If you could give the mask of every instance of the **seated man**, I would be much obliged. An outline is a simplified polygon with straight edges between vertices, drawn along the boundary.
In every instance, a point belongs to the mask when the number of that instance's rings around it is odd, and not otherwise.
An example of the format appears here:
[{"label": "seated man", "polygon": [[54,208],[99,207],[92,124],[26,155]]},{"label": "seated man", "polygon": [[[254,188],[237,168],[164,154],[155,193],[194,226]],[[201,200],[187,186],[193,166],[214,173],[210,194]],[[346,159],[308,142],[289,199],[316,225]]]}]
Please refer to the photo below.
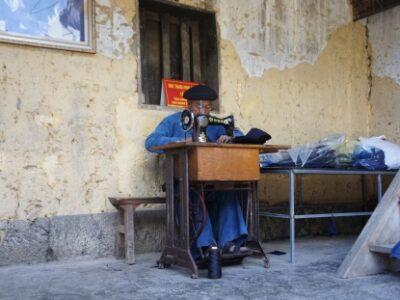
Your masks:
[{"label": "seated man", "polygon": [[[205,199],[207,210],[206,222],[203,230],[192,246],[192,255],[196,259],[202,256],[203,251],[213,244],[223,249],[223,253],[238,253],[242,244],[246,241],[248,233],[239,202],[237,193],[233,191],[215,191],[205,193]],[[192,129],[185,134],[180,124],[180,117],[181,113],[177,112],[165,118],[148,137],[145,142],[146,149],[152,152],[162,153],[162,151],[154,151],[152,147],[179,141],[184,141],[185,137],[191,139],[193,133]],[[188,100],[189,108],[195,115],[202,114],[208,115],[212,109],[213,101],[217,99],[217,95],[215,91],[206,85],[197,85],[187,90],[183,96]],[[225,128],[221,125],[215,125],[206,127],[207,140],[210,142],[223,143],[227,143],[231,141],[231,137],[226,134]],[[198,193],[191,191],[190,194],[191,204],[198,203]],[[199,208],[200,218],[201,218],[201,211]]]}]

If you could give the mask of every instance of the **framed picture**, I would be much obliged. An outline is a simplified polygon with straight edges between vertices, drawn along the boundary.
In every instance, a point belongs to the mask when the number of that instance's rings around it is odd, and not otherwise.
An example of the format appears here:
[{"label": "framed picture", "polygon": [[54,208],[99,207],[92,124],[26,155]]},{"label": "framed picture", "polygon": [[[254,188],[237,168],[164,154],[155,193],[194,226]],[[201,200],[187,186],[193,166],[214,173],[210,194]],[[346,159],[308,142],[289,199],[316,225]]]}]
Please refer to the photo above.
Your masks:
[{"label": "framed picture", "polygon": [[0,42],[12,43],[52,48],[89,52],[95,52],[94,11],[94,0],[0,0]]}]

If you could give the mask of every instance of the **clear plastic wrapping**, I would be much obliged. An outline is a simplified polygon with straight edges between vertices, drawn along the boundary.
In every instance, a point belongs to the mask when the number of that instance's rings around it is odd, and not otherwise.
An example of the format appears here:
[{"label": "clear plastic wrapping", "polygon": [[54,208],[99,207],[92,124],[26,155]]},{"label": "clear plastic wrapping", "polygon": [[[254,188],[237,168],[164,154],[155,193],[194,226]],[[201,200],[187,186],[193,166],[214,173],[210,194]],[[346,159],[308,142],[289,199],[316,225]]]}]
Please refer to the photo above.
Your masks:
[{"label": "clear plastic wrapping", "polygon": [[368,169],[374,170],[383,169],[399,169],[400,165],[400,145],[387,141],[383,135],[378,137],[374,137],[368,138],[360,137],[359,142],[354,149],[353,156],[353,166],[358,167],[362,167]]},{"label": "clear plastic wrapping", "polygon": [[268,153],[260,155],[260,161],[261,167],[268,167],[279,166],[294,167],[292,166],[301,167],[321,168],[326,167],[335,167],[336,152],[344,142],[345,136],[341,134],[334,134],[313,143],[308,143],[304,145],[293,147],[287,150],[282,150],[276,153]]}]

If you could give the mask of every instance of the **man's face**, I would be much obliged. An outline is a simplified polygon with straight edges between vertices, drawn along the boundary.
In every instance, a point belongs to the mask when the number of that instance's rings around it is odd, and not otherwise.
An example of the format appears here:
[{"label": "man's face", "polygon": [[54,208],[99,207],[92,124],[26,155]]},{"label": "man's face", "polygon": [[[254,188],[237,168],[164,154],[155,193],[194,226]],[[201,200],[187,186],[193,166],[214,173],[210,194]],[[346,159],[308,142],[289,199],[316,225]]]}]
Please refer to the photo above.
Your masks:
[{"label": "man's face", "polygon": [[194,114],[195,115],[203,114],[205,115],[209,115],[213,107],[212,104],[212,102],[208,100],[193,100],[189,101],[189,108]]}]

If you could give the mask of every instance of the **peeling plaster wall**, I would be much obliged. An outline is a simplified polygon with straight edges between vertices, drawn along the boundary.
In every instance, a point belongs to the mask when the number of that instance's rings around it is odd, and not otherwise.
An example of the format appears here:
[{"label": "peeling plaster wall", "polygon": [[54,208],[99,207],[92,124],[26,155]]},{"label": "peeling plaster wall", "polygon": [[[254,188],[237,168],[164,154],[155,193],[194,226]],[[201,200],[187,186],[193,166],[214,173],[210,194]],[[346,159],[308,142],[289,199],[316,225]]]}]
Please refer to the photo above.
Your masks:
[{"label": "peeling plaster wall", "polygon": [[233,102],[222,101],[222,109],[226,112],[232,111],[239,119],[238,124],[242,125],[246,130],[252,126],[264,128],[272,135],[274,143],[299,144],[315,140],[334,132],[347,134],[351,137],[367,133],[368,111],[368,55],[366,47],[366,34],[365,27],[357,23],[352,23],[342,27],[332,34],[326,46],[314,64],[303,63],[291,68],[280,71],[275,69],[266,70],[262,77],[252,77],[248,75],[242,64],[238,55],[230,41],[222,41],[221,47],[222,57],[231,63],[223,64],[221,72],[221,96],[223,100],[228,99]]},{"label": "peeling plaster wall", "polygon": [[[136,17],[136,1],[120,0],[98,0],[96,5],[97,53],[91,54],[14,45],[0,44],[0,193],[0,220],[31,219],[46,216],[91,213],[112,210],[106,197],[119,193],[146,196],[159,195],[162,178],[163,161],[159,156],[146,153],[143,146],[144,139],[162,118],[172,111],[151,110],[139,106],[138,85],[137,29],[133,23]],[[201,8],[212,8],[216,10],[220,35],[220,86],[221,114],[234,113],[240,126],[246,131],[253,126],[263,128],[273,135],[272,143],[297,144],[320,138],[333,132],[342,132],[352,136],[367,133],[368,103],[368,58],[365,27],[357,23],[346,24],[348,9],[347,2],[337,1],[330,5],[325,1],[249,1],[239,7],[239,1],[189,1],[180,1]],[[260,4],[268,8],[268,15],[258,15]],[[249,40],[254,32],[254,26],[260,27],[253,41]],[[318,20],[318,27],[312,21],[313,17]],[[240,33],[240,27],[247,31]]]},{"label": "peeling plaster wall", "polygon": [[280,70],[293,67],[303,62],[314,64],[322,50],[326,45],[330,34],[343,25],[347,24],[350,20],[348,0],[331,1],[317,0],[313,1],[299,0],[254,0],[244,5],[242,0],[233,0],[231,1],[218,1],[218,9],[220,13],[221,38],[231,41],[245,69],[250,76],[261,76],[265,70],[276,68]]},{"label": "peeling plaster wall", "polygon": [[369,34],[369,40],[371,48],[372,71],[371,92],[371,118],[370,123],[371,131],[371,135],[380,135],[384,134],[389,140],[400,143],[400,40],[400,5],[394,8],[373,16],[367,19]]},{"label": "peeling plaster wall", "polygon": [[[126,163],[119,160],[123,155],[125,148],[121,136],[132,142],[137,142],[137,149],[141,149],[144,134],[133,130],[128,137],[121,135],[120,127],[138,117],[137,111],[130,115],[120,115],[121,104],[128,96],[137,107],[137,59],[130,50],[134,34],[132,20],[136,13],[134,4],[129,1],[98,1],[96,6],[97,54],[91,54],[4,44],[0,44],[0,88],[1,92],[0,131],[0,220],[15,219],[33,219],[38,217],[84,213],[95,213],[111,209],[107,197],[119,193],[133,193],[137,181],[132,181],[129,189],[124,182],[140,173],[132,163],[129,178],[124,172]],[[149,118],[147,122],[153,125],[153,121]],[[128,179],[121,179],[125,175]],[[144,151],[139,155],[144,156]]]}]

